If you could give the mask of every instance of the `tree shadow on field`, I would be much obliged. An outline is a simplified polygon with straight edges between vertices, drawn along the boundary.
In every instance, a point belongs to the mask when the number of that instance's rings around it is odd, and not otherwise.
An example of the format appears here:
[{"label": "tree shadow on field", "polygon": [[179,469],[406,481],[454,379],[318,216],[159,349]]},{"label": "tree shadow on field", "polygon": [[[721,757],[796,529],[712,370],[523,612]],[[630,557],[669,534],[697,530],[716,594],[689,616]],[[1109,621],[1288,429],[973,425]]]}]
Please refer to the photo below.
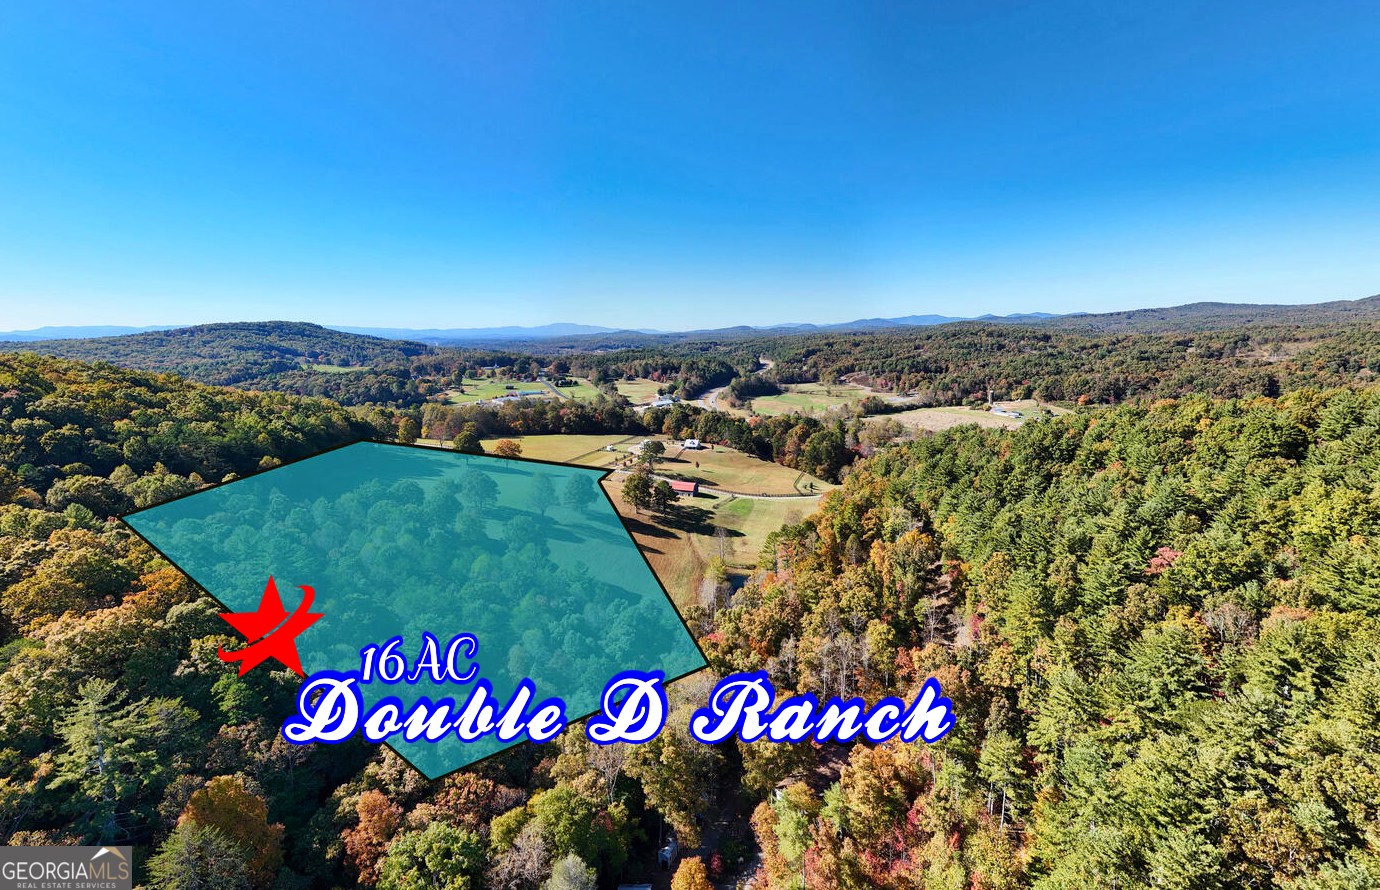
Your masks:
[{"label": "tree shadow on field", "polygon": [[[681,502],[675,505],[669,514],[659,518],[664,525],[682,532],[710,536],[720,527],[713,524],[711,512],[705,508]],[[743,533],[737,530],[724,528],[725,534],[730,537],[744,537]]]},{"label": "tree shadow on field", "polygon": [[622,520],[628,531],[645,537],[663,539],[674,539],[675,535],[667,529],[635,516],[623,516]]}]

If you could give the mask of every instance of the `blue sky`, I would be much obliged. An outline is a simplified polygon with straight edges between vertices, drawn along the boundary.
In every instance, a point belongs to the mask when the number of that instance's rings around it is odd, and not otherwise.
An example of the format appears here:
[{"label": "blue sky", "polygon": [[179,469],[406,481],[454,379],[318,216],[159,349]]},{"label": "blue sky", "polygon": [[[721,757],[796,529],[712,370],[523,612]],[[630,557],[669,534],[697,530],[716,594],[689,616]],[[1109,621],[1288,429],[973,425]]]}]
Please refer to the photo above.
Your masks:
[{"label": "blue sky", "polygon": [[285,318],[349,325],[448,327],[569,321],[616,326],[679,328],[936,313],[1097,311],[1204,300],[1308,302],[1380,293],[1380,8],[1371,3],[979,3],[462,3],[11,4],[0,17],[0,330],[50,324],[145,324]]}]

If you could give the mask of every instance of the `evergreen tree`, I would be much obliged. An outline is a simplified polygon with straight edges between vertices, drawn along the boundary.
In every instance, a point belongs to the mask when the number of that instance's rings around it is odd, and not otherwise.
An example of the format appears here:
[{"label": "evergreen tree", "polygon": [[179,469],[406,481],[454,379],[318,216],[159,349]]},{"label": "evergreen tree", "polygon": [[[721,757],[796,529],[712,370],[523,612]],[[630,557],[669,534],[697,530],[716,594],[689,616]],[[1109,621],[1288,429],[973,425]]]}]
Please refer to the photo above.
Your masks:
[{"label": "evergreen tree", "polygon": [[250,890],[249,870],[244,851],[218,828],[187,823],[175,827],[148,862],[151,885],[156,890]]}]

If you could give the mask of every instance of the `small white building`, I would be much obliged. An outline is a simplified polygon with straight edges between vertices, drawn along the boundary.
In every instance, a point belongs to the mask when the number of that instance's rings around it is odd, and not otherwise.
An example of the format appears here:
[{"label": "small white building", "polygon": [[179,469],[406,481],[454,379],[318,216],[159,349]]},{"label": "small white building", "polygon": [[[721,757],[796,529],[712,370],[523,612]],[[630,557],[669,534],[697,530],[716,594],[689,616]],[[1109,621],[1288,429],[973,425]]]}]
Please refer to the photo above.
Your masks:
[{"label": "small white building", "polygon": [[680,400],[675,395],[660,395],[651,403],[651,407],[657,408],[674,406],[673,405]]},{"label": "small white building", "polygon": [[658,858],[660,863],[668,870],[673,866],[679,853],[679,845],[677,839],[673,833],[659,852]]},{"label": "small white building", "polygon": [[693,450],[697,450],[701,448],[700,440],[693,438],[684,440],[683,447],[684,449]]}]

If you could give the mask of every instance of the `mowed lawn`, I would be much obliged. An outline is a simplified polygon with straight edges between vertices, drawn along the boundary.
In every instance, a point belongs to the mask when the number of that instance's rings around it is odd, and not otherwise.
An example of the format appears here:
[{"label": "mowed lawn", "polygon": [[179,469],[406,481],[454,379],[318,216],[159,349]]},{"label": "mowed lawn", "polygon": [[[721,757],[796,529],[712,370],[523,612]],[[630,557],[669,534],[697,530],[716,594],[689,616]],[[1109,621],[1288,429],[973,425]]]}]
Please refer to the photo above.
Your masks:
[{"label": "mowed lawn", "polygon": [[1011,429],[1022,425],[1020,419],[993,414],[984,409],[975,409],[960,407],[929,407],[893,414],[876,416],[873,420],[890,418],[909,428],[936,432],[967,424],[975,424],[986,427]]},{"label": "mowed lawn", "polygon": [[789,413],[804,413],[817,412],[860,401],[868,395],[862,388],[847,384],[828,385],[817,383],[789,384],[784,387],[787,391],[778,395],[756,397],[752,402],[752,409],[759,414],[771,416]]},{"label": "mowed lawn", "polygon": [[1073,413],[1069,409],[1031,399],[1023,399],[1023,400],[995,401],[993,406],[1021,413],[1027,417],[1039,417],[1044,410],[1055,415]]},{"label": "mowed lawn", "polygon": [[640,404],[649,403],[655,399],[662,384],[645,378],[638,378],[633,380],[620,380],[615,383],[618,392],[626,397],[634,404]]},{"label": "mowed lawn", "polygon": [[[757,500],[705,493],[693,499],[682,499],[675,514],[666,518],[645,512],[640,514],[622,499],[621,489],[627,475],[614,475],[604,480],[604,485],[661,582],[681,609],[700,602],[705,574],[713,558],[722,555],[732,574],[744,575],[754,567],[768,534],[787,522],[797,522],[815,511],[819,498]],[[725,530],[722,536],[716,534],[717,527]]]}]

